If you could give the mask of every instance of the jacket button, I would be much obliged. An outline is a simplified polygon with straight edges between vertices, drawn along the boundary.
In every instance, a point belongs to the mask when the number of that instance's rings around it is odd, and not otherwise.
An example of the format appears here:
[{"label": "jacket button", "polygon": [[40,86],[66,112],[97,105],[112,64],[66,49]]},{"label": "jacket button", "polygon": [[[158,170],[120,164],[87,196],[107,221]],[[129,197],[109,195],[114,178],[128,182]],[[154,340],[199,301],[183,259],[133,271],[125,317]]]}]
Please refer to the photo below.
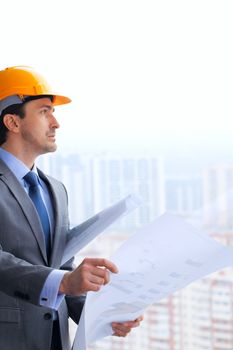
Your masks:
[{"label": "jacket button", "polygon": [[45,321],[46,320],[50,320],[52,317],[51,313],[45,313],[44,316]]}]

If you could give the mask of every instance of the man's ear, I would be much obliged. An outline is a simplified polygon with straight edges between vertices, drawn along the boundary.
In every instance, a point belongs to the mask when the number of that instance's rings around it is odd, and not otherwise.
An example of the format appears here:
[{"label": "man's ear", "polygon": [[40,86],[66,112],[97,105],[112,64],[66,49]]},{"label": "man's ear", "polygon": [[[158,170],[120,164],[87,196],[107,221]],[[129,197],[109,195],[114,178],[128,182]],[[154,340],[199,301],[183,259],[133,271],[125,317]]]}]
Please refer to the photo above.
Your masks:
[{"label": "man's ear", "polygon": [[19,117],[17,115],[13,114],[5,114],[3,118],[3,122],[7,129],[12,132],[17,133],[18,133],[19,129]]}]

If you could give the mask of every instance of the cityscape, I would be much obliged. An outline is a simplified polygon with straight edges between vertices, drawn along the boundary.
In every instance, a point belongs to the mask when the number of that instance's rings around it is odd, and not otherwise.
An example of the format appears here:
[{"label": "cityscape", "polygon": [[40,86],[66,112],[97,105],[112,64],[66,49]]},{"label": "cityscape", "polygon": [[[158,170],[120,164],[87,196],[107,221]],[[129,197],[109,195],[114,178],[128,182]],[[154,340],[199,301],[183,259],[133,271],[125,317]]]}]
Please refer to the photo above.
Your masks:
[{"label": "cityscape", "polygon": [[[205,167],[198,173],[185,175],[167,174],[162,157],[147,153],[134,155],[128,154],[106,153],[102,152],[97,154],[83,154],[51,155],[40,158],[37,165],[47,173],[61,180],[66,186],[69,197],[70,220],[71,226],[75,226],[101,210],[130,194],[136,194],[141,198],[142,204],[138,209],[118,221],[81,251],[76,258],[77,264],[85,257],[103,256],[109,258],[124,241],[140,227],[153,220],[166,211],[180,216],[224,244],[233,247],[233,163],[216,164]],[[142,325],[126,338],[122,339],[114,337],[110,337],[89,346],[89,350],[109,349],[114,350],[133,350],[137,349],[154,350],[218,350],[233,349],[233,276],[232,269],[228,268],[206,277],[190,285],[158,303],[154,304],[146,311]],[[72,322],[70,326],[72,337],[75,333],[76,326]]]}]

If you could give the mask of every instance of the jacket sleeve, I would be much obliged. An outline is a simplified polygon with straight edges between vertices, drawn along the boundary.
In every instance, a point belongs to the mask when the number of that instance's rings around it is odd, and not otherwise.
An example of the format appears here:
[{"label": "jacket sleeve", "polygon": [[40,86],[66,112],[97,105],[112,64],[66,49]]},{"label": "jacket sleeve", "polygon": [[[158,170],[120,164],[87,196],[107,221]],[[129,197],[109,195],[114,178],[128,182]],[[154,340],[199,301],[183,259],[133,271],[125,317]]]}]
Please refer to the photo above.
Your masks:
[{"label": "jacket sleeve", "polygon": [[0,274],[1,278],[0,283],[0,291],[12,297],[16,297],[24,300],[36,305],[39,305],[39,299],[42,288],[47,277],[52,270],[51,268],[39,265],[33,265],[21,259],[17,258],[13,255],[9,253],[2,250],[2,246],[0,244]]}]

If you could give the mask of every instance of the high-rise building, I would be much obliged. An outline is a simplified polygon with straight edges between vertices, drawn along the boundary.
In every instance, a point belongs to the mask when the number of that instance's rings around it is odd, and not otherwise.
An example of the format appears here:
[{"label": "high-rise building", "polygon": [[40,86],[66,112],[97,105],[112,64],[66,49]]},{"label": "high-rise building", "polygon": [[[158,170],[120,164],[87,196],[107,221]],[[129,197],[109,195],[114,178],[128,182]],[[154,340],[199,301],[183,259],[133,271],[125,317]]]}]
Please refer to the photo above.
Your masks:
[{"label": "high-rise building", "polygon": [[71,224],[76,225],[95,213],[100,211],[126,196],[130,194],[134,194],[140,197],[142,201],[142,205],[137,209],[115,225],[116,228],[123,227],[134,228],[153,220],[157,216],[163,213],[165,209],[165,185],[163,164],[162,160],[154,156],[144,155],[130,155],[102,154],[92,155],[94,154],[78,155],[74,154],[65,156],[54,155],[43,157],[38,162],[39,166],[51,175],[61,180],[66,186],[69,196],[69,203]]},{"label": "high-rise building", "polygon": [[37,163],[40,168],[46,173],[61,181],[61,182],[65,184],[68,194],[68,199],[70,220],[71,226],[76,225],[84,220],[88,216],[89,212],[90,203],[91,199],[88,197],[88,193],[85,192],[85,187],[84,185],[86,180],[85,173],[85,169],[82,164],[80,156],[77,154],[70,154],[65,156],[58,154],[49,154],[39,158]]},{"label": "high-rise building", "polygon": [[205,169],[203,173],[203,191],[204,213],[203,219],[204,221],[204,227],[210,230],[214,230],[225,231],[233,229],[233,164],[227,164],[225,165],[219,165],[211,167]]},{"label": "high-rise building", "polygon": [[103,154],[92,158],[91,162],[94,211],[98,211],[116,201],[130,194],[137,194],[142,200],[142,206],[131,214],[121,221],[121,227],[136,227],[151,221],[157,216],[163,213],[165,209],[165,183],[163,163],[161,159],[152,155],[125,155]]},{"label": "high-rise building", "polygon": [[166,210],[170,212],[181,216],[193,222],[201,222],[202,213],[203,207],[202,184],[202,180],[200,176],[178,176],[170,176],[166,178],[165,186],[166,190]]},{"label": "high-rise building", "polygon": [[[208,276],[193,284],[186,292],[189,298],[189,302],[191,307],[191,316],[189,327],[192,330],[190,340],[190,350],[233,350],[233,302],[232,298],[233,292],[233,273],[232,268],[228,268]],[[233,232],[224,232],[226,233],[212,234],[213,238],[218,240],[225,244],[233,247]]]}]

